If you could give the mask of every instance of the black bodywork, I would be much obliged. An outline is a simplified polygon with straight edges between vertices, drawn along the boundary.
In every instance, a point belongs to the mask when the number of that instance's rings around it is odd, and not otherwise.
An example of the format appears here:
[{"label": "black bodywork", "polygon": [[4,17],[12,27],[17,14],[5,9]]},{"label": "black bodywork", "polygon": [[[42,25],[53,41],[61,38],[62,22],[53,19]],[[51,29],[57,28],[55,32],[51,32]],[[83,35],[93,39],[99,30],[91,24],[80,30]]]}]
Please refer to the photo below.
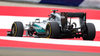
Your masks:
[{"label": "black bodywork", "polygon": [[[85,33],[82,31],[79,32],[78,29],[85,30],[86,26],[86,13],[77,13],[65,12],[61,12],[61,25],[62,25],[61,29],[62,35],[66,35],[65,36],[73,38],[74,37],[82,37],[82,33]],[[78,17],[80,20],[80,26],[81,27],[77,28],[73,28],[74,24],[75,26],[76,27],[77,24],[75,22],[71,24],[71,18],[73,17]],[[70,22],[68,22],[68,18],[70,17]],[[69,25],[68,26],[68,24],[69,24]]]}]

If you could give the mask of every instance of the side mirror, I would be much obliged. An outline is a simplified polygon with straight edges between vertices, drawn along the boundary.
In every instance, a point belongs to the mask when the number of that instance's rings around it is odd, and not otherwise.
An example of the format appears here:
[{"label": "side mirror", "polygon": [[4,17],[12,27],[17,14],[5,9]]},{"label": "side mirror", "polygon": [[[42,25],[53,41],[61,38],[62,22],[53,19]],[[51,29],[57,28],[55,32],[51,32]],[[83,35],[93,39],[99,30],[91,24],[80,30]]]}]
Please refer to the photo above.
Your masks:
[{"label": "side mirror", "polygon": [[36,23],[40,23],[40,19],[36,19],[35,21]]}]

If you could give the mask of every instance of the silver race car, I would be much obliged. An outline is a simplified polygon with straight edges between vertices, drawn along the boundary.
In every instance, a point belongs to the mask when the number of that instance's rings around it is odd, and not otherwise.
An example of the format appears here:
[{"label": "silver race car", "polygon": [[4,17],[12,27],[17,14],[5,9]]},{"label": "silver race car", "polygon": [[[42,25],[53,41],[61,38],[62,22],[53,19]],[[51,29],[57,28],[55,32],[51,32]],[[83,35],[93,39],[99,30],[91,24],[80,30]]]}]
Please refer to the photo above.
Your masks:
[{"label": "silver race car", "polygon": [[[44,20],[43,22],[40,22],[40,19],[36,19],[35,22],[32,22],[26,25],[26,27],[27,27],[29,28],[25,29],[22,23],[23,22],[14,22],[12,25],[11,31],[8,31],[8,34],[6,35],[10,36],[21,37],[23,36],[23,32],[26,31],[26,35],[24,36],[31,36],[29,37],[33,36],[37,38],[42,38],[40,37],[47,38],[74,38],[74,37],[78,38],[82,37],[84,41],[85,40],[94,40],[96,32],[95,27],[93,23],[86,23],[86,13],[78,12],[79,13],[67,12],[61,12],[59,13],[55,12],[59,10],[51,10],[53,11],[49,16],[48,20]],[[79,18],[80,27],[77,27],[77,23],[71,21],[73,17],[74,19],[75,17]]]}]

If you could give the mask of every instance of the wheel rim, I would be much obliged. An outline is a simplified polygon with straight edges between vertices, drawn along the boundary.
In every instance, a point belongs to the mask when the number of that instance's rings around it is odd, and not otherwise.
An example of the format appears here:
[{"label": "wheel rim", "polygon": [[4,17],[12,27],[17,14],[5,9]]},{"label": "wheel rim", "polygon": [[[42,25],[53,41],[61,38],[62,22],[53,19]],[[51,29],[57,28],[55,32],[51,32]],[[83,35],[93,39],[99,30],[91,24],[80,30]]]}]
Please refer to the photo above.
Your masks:
[{"label": "wheel rim", "polygon": [[47,36],[51,35],[50,34],[49,30],[47,30],[46,33]]},{"label": "wheel rim", "polygon": [[50,38],[51,36],[51,28],[50,24],[48,24],[46,30],[46,35],[47,37],[45,38]]},{"label": "wheel rim", "polygon": [[12,34],[14,34],[15,33],[14,26],[12,29]]},{"label": "wheel rim", "polygon": [[12,35],[15,36],[16,36],[17,30],[17,25],[15,23],[12,28]]},{"label": "wheel rim", "polygon": [[86,40],[87,40],[88,35],[88,31],[87,26],[85,30],[83,33],[83,39]]}]

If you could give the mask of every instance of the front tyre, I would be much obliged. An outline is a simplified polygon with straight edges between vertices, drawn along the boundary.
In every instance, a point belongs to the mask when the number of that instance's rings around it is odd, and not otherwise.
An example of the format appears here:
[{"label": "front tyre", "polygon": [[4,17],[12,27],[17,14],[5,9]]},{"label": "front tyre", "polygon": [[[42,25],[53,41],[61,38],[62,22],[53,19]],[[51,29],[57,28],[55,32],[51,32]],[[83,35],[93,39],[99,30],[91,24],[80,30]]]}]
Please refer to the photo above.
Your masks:
[{"label": "front tyre", "polygon": [[11,31],[12,36],[18,37],[22,37],[23,36],[24,28],[22,23],[20,22],[14,22],[12,26]]}]

